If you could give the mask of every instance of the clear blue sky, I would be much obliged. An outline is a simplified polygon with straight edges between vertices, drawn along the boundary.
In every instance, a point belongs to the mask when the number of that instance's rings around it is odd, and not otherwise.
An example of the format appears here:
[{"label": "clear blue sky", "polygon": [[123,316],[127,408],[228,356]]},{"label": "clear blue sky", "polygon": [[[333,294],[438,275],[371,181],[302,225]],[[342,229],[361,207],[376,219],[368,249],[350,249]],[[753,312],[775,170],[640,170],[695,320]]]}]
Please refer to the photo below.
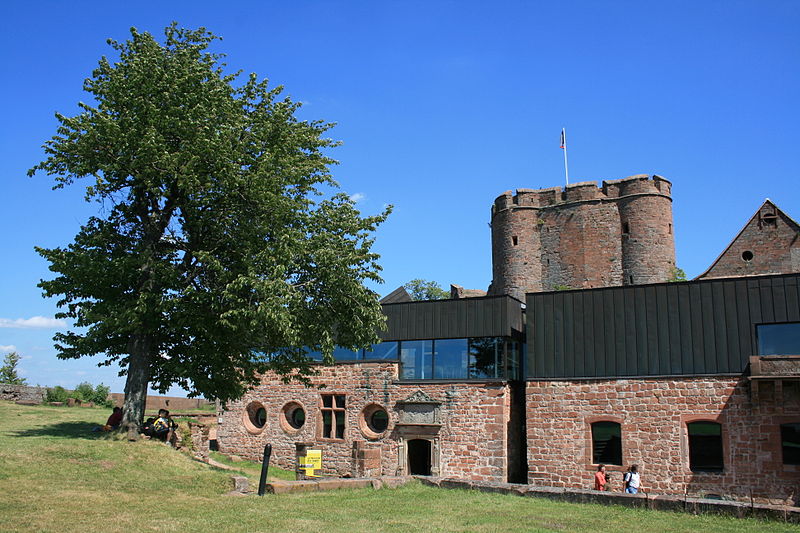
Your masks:
[{"label": "clear blue sky", "polygon": [[102,54],[112,54],[105,39],[125,40],[130,26],[159,35],[172,19],[187,27],[205,26],[225,39],[214,48],[227,54],[230,68],[253,72],[285,86],[289,96],[306,103],[301,117],[338,122],[332,135],[345,143],[332,154],[342,163],[333,170],[345,191],[358,197],[362,212],[374,213],[393,203],[397,210],[377,234],[376,250],[382,255],[385,284],[375,288],[382,295],[415,277],[485,289],[491,280],[489,209],[494,198],[507,189],[563,185],[563,156],[558,144],[561,127],[568,130],[571,181],[614,179],[640,173],[660,174],[673,182],[677,263],[694,277],[711,264],[767,196],[792,217],[800,218],[798,106],[800,92],[800,1],[546,2],[409,1],[405,2],[193,2],[13,2],[3,9],[0,51],[6,74],[1,88],[4,122],[0,139],[2,258],[0,262],[0,352],[15,349],[25,356],[19,367],[32,384],[74,386],[82,380],[105,383],[120,392],[124,382],[115,368],[96,368],[100,358],[58,362],[51,342],[56,301],[43,299],[36,283],[52,274],[32,246],[66,246],[96,205],[83,203],[81,186],[51,192],[52,179],[42,175],[29,180],[24,172],[44,157],[40,145],[55,133],[54,111],[75,115],[77,102],[88,98],[81,87]]}]

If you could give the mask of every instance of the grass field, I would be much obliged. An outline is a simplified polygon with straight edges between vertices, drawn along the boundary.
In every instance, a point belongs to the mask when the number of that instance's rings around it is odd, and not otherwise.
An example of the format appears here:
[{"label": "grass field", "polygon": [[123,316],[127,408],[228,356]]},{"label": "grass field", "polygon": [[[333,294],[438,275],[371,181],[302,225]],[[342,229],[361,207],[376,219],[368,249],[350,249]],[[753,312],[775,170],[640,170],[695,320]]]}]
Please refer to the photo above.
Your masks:
[{"label": "grass field", "polygon": [[[93,426],[104,422],[108,410],[94,409],[19,406],[0,401],[0,531],[50,531],[57,532],[120,531],[231,532],[271,531],[282,532],[420,531],[473,532],[538,531],[733,532],[800,532],[800,528],[782,523],[628,509],[620,507],[559,503],[539,499],[430,488],[415,482],[397,489],[366,489],[269,496],[228,496],[231,473],[205,465],[158,442],[146,441],[134,443],[91,431]],[[233,463],[255,481],[258,475],[258,465]]]}]

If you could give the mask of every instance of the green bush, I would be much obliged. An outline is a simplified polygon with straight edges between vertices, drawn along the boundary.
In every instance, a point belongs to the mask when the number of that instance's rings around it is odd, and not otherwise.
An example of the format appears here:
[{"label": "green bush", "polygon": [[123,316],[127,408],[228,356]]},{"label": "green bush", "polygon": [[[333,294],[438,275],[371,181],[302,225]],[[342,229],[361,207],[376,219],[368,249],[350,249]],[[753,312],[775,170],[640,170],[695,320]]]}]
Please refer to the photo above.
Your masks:
[{"label": "green bush", "polygon": [[112,407],[112,402],[109,397],[110,388],[102,384],[100,384],[95,387],[89,382],[82,382],[76,386],[75,390],[72,392],[72,396],[84,403],[91,402],[98,406],[105,407]]},{"label": "green bush", "polygon": [[57,386],[52,388],[48,388],[46,394],[45,398],[46,402],[60,402],[65,403],[69,395],[67,390],[60,386]]}]

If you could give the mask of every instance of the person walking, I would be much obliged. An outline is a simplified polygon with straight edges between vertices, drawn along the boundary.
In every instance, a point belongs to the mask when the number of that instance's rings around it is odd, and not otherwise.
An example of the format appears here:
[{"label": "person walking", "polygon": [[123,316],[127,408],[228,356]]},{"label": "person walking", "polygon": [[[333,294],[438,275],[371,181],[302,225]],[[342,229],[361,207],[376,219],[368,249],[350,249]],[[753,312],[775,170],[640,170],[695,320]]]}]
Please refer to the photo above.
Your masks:
[{"label": "person walking", "polygon": [[628,472],[624,475],[625,492],[631,494],[638,494],[641,484],[641,480],[640,475],[638,471],[638,465],[634,464],[630,468]]}]

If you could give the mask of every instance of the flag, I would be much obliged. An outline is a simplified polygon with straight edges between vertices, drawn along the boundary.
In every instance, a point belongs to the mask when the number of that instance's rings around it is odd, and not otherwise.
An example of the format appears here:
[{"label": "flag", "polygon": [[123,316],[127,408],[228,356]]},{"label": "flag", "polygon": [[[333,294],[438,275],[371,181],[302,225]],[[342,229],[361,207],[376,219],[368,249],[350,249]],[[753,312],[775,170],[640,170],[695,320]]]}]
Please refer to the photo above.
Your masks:
[{"label": "flag", "polygon": [[565,130],[566,129],[562,128],[560,144],[560,148],[563,149],[567,148],[566,147],[566,141]]}]

